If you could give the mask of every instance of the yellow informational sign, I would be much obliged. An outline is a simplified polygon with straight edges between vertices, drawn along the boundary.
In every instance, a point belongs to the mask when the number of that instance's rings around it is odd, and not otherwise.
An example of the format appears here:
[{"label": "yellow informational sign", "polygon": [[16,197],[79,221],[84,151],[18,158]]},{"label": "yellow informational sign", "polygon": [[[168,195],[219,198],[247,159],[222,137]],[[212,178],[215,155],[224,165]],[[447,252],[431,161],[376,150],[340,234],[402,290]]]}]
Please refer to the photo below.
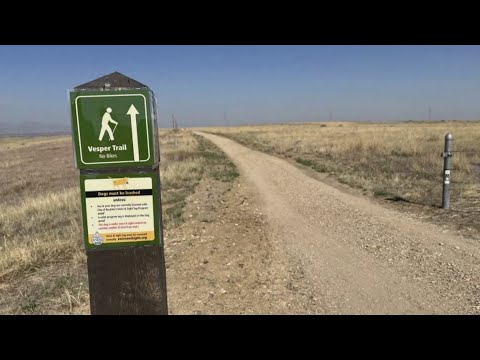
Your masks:
[{"label": "yellow informational sign", "polygon": [[155,240],[155,227],[153,185],[152,177],[133,177],[124,176],[120,177],[113,177],[89,179],[84,179],[86,220],[88,233],[87,237],[88,245],[97,246],[118,243],[142,242]]}]

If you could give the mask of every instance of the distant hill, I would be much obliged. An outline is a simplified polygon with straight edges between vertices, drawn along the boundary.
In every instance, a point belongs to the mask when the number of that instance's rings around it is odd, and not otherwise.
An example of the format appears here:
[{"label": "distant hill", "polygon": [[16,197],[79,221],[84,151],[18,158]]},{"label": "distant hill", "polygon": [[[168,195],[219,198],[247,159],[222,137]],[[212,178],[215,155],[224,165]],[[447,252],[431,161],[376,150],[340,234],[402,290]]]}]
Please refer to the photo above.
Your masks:
[{"label": "distant hill", "polygon": [[71,129],[55,124],[47,123],[43,124],[35,123],[16,123],[8,124],[0,122],[0,137],[9,136],[29,136],[52,135],[62,135],[71,134]]}]

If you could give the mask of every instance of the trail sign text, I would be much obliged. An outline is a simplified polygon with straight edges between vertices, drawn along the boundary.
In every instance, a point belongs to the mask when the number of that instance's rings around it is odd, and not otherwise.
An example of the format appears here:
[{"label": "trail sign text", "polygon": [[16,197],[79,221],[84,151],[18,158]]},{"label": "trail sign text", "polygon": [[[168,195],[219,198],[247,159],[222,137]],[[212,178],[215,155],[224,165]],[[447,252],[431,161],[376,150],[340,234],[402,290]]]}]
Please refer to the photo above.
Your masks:
[{"label": "trail sign text", "polygon": [[121,178],[118,174],[95,174],[81,175],[80,179],[81,183],[82,207],[83,212],[85,245],[87,249],[123,246],[160,244],[158,216],[159,195],[156,186],[158,173],[143,174],[133,173],[122,173]]},{"label": "trail sign text", "polygon": [[78,169],[110,168],[148,166],[152,167],[156,164],[154,130],[152,115],[152,102],[149,90],[125,90],[108,93],[101,91],[82,91],[72,92],[70,96],[72,114],[73,136],[77,156],[76,160]]}]

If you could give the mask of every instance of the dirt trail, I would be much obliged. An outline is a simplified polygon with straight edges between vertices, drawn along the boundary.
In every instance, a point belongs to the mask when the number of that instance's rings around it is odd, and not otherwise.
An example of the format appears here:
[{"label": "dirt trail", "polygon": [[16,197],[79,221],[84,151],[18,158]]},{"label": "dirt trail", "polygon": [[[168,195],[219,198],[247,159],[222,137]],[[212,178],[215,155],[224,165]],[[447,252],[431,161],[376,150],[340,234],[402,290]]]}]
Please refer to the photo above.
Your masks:
[{"label": "dirt trail", "polygon": [[352,196],[310,177],[284,160],[249,149],[229,139],[209,134],[199,133],[219,146],[235,163],[241,174],[241,182],[256,194],[266,216],[271,241],[288,256],[301,264],[309,285],[323,308],[318,313],[346,314],[480,314],[480,246],[473,241],[449,233],[440,227],[413,219],[395,211],[384,208],[364,197]]}]

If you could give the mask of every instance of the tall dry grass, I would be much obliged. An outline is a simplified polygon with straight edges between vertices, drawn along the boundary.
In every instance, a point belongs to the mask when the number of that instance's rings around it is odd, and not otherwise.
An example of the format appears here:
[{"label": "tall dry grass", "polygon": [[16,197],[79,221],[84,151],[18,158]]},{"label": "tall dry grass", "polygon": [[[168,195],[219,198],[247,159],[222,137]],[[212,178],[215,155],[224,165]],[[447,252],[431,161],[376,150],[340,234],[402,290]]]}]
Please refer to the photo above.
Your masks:
[{"label": "tall dry grass", "polygon": [[[82,234],[80,214],[79,190],[74,188],[42,194],[35,198],[24,199],[17,205],[8,205],[3,207],[0,217],[0,312],[15,313],[75,313],[79,307],[85,307],[88,302],[88,291],[85,270],[85,253],[82,247]],[[42,274],[41,276],[31,277],[36,274]]]},{"label": "tall dry grass", "polygon": [[375,195],[406,200],[420,204],[439,206],[441,202],[443,160],[440,156],[444,146],[444,135],[451,131],[454,136],[454,151],[452,177],[452,207],[466,206],[465,201],[477,207],[480,196],[479,190],[480,176],[480,122],[452,122],[430,123],[328,123],[250,126],[231,128],[210,128],[205,130],[228,136],[248,146],[269,153],[293,159],[314,169],[334,175],[340,181]]},{"label": "tall dry grass", "polygon": [[[17,314],[63,313],[68,314],[89,313],[89,300],[85,250],[83,244],[78,171],[74,169],[71,141],[70,137],[0,138],[0,226],[0,313]],[[194,192],[197,185],[204,176],[211,176],[225,181],[234,177],[233,165],[213,145],[185,130],[161,130],[160,135],[160,168],[163,226],[168,229],[174,228],[183,221],[183,212],[188,196]]]},{"label": "tall dry grass", "polygon": [[160,169],[162,192],[162,215],[164,223],[166,227],[178,225],[182,220],[182,209],[186,205],[185,200],[189,195],[193,193],[196,186],[202,177],[205,165],[205,160],[198,151],[199,142],[190,131],[177,130],[179,131],[167,130],[160,133],[161,160]]},{"label": "tall dry grass", "polygon": [[[88,285],[85,250],[83,244],[78,173],[74,168],[70,137],[0,138],[0,313],[17,314],[63,313],[67,314],[88,313]],[[194,192],[197,184],[208,169],[215,166],[205,151],[204,140],[198,138],[189,131],[169,131],[160,132],[161,163],[160,168],[163,224],[165,228],[174,228],[183,221],[182,212],[188,196]]]},{"label": "tall dry grass", "polygon": [[[67,137],[36,138],[0,138],[0,206],[2,210],[0,214],[0,313],[76,313],[79,309],[88,310],[88,293],[85,250],[83,244],[80,198],[78,183],[78,171],[74,170],[71,142]],[[183,184],[189,184],[194,179],[198,179],[199,163],[193,159],[181,162],[163,158],[164,150],[169,151],[169,146],[162,148],[162,163],[161,180],[167,190],[174,184],[176,188],[181,188],[176,178]],[[173,225],[172,217],[164,216],[164,224],[168,226]],[[188,146],[180,146],[184,150],[193,147],[187,139]]]},{"label": "tall dry grass", "polygon": [[65,261],[79,255],[82,235],[79,198],[79,189],[70,189],[57,193],[49,193],[37,198],[26,200],[17,206],[7,206],[3,208],[0,217],[0,236],[3,240],[0,246],[0,280],[21,275],[26,272],[34,271],[38,268],[47,266],[59,261]]}]

